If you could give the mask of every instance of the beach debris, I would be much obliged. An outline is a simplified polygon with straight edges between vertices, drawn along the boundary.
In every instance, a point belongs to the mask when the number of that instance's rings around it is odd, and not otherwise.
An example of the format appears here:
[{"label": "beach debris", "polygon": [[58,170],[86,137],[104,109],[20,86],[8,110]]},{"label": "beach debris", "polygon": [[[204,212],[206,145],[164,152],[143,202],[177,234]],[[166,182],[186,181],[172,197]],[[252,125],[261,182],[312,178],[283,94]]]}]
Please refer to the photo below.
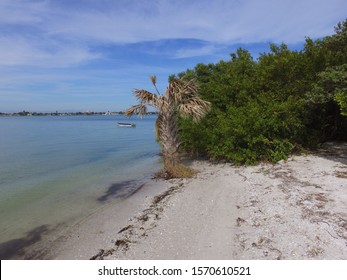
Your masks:
[{"label": "beach debris", "polygon": [[347,171],[336,171],[335,174],[336,177],[341,178],[347,179]]},{"label": "beach debris", "polygon": [[324,253],[324,250],[321,248],[317,246],[318,247],[314,247],[308,248],[307,253],[307,255],[311,258],[315,258]]},{"label": "beach debris", "polygon": [[132,228],[134,226],[131,225],[129,225],[121,229],[118,233],[118,234],[128,230]]},{"label": "beach debris", "polygon": [[90,258],[90,260],[103,260],[104,258],[105,257],[111,255],[115,252],[115,249],[103,250],[105,249],[99,249],[99,252],[95,255]]},{"label": "beach debris", "polygon": [[[278,249],[272,246],[273,241],[270,239],[266,237],[260,237],[257,242],[254,242],[251,244],[253,248],[256,248],[262,250],[263,254],[265,257],[269,257],[272,259],[280,260],[284,257],[282,257],[282,252]],[[271,251],[274,254],[269,255]]]},{"label": "beach debris", "polygon": [[247,222],[245,220],[239,217],[236,219],[237,226],[239,227],[245,222]]},{"label": "beach debris", "polygon": [[184,187],[184,182],[172,180],[173,187],[172,185],[169,189],[154,197],[150,206],[146,209],[139,215],[130,220],[132,223],[120,229],[117,234],[121,236],[113,243],[116,247],[108,250],[100,249],[98,254],[94,255],[90,260],[103,260],[104,258],[113,254],[120,249],[125,253],[130,247],[130,243],[136,243],[135,239],[136,240],[147,237],[148,236],[147,232],[152,229],[156,227],[156,221],[159,220],[169,197],[170,197]]},{"label": "beach debris", "polygon": [[119,239],[115,242],[115,246],[116,245],[118,249],[123,249],[124,251],[128,250],[129,246],[129,243],[134,243],[128,239]]}]

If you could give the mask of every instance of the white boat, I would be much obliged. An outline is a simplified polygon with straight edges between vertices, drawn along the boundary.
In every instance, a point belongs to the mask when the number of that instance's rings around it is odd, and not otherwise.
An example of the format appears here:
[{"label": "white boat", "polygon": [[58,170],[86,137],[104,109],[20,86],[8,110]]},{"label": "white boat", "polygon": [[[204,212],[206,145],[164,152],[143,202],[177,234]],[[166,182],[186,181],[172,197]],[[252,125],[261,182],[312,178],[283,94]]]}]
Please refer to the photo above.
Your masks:
[{"label": "white boat", "polygon": [[127,123],[119,122],[116,124],[120,127],[135,127],[137,126],[133,123]]}]

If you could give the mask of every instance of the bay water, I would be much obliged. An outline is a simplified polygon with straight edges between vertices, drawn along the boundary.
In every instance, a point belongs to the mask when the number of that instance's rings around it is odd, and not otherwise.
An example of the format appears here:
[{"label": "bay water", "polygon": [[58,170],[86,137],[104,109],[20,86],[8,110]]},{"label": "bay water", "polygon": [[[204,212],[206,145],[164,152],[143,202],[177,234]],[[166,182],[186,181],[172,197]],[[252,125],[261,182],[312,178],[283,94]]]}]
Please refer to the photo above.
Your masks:
[{"label": "bay water", "polygon": [[143,118],[133,118],[129,120],[136,124],[135,128],[118,127],[117,122],[130,122],[122,115],[112,116],[92,115],[94,116],[42,116],[20,117],[0,117],[0,249],[5,248],[8,254],[12,244],[20,244],[19,240],[30,240],[35,230],[53,228],[62,225],[68,226],[73,224],[103,207],[108,203],[117,203],[117,199],[122,199],[130,194],[140,186],[140,182],[150,178],[161,166],[159,154],[159,145],[155,141],[155,131],[154,127],[156,116],[147,116]]}]

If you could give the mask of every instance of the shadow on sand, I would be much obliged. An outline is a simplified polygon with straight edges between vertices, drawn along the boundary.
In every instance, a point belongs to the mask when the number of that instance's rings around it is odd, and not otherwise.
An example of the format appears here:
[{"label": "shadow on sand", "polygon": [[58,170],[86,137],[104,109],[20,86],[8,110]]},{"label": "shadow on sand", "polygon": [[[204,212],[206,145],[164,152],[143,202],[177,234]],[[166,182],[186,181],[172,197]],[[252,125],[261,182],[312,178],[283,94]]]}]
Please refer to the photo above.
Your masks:
[{"label": "shadow on sand", "polygon": [[32,245],[37,242],[41,240],[43,234],[45,234],[48,230],[48,225],[43,225],[38,227],[37,227],[29,232],[27,234],[25,237],[17,239],[13,239],[9,241],[0,244],[0,259],[3,260],[7,260],[15,258],[17,256],[24,256],[26,252],[25,253],[25,248]]},{"label": "shadow on sand", "polygon": [[139,191],[145,184],[146,183],[139,183],[139,181],[131,180],[127,181],[125,181],[117,183],[112,184],[105,193],[105,194],[96,199],[100,202],[105,202],[110,199],[116,199],[120,198],[123,199],[129,197]]},{"label": "shadow on sand", "polygon": [[333,161],[338,162],[342,164],[347,165],[347,142],[329,142],[322,144],[318,150],[317,151],[317,155]]}]

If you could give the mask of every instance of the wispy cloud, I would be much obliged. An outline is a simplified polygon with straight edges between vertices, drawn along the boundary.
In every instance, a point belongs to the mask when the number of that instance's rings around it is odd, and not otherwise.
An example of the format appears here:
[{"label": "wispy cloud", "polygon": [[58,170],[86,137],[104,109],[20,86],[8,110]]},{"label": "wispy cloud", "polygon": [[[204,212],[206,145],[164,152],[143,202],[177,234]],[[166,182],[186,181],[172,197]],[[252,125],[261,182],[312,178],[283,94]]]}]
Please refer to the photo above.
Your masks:
[{"label": "wispy cloud", "polygon": [[320,37],[332,32],[332,24],[336,23],[337,18],[344,19],[347,2],[343,0],[316,1],[312,0],[292,0],[288,1],[266,0],[261,1],[255,0],[218,0],[214,1],[200,0],[185,1],[181,0],[173,1],[166,0],[158,1],[119,1],[101,0],[97,1],[27,0],[2,0],[0,4],[0,22],[1,26],[0,51],[0,63],[4,65],[26,65],[31,64],[65,66],[76,64],[100,57],[100,54],[91,51],[91,47],[106,43],[121,44],[168,39],[194,39],[210,42],[210,46],[205,46],[195,49],[177,50],[173,56],[178,57],[197,56],[211,53],[214,49],[213,44],[228,44],[266,42],[270,41],[294,43],[303,40],[304,36]]},{"label": "wispy cloud", "polygon": [[0,22],[3,24],[16,24],[14,25],[27,24],[32,25],[41,23],[44,16],[48,9],[47,1],[40,1],[18,0],[15,1],[11,0],[2,0],[0,3]]},{"label": "wispy cloud", "polygon": [[99,53],[90,51],[88,47],[84,46],[71,45],[61,42],[45,42],[39,38],[33,40],[29,38],[17,36],[9,36],[0,38],[0,65],[7,66],[13,66],[17,65],[28,66],[55,67],[66,67],[95,59],[99,59],[103,56]]},{"label": "wispy cloud", "polygon": [[[91,1],[51,1],[42,8],[46,14],[41,17],[37,16],[37,8],[30,8],[32,18],[43,21],[42,29],[49,32],[72,38],[83,38],[87,40],[106,41],[117,43],[131,43],[143,41],[166,39],[183,39],[187,38],[222,43],[240,43],[272,40],[277,41],[297,41],[308,35],[313,37],[326,35],[331,29],[337,18],[344,19],[347,5],[345,0],[322,0],[318,4],[316,0],[290,0],[286,1],[270,0],[221,0],[211,1],[207,0],[175,1],[166,0],[156,1],[119,1],[99,0],[93,5],[83,5]],[[72,7],[70,2],[77,2],[81,8]]]},{"label": "wispy cloud", "polygon": [[186,48],[182,48],[177,50],[174,55],[175,58],[188,58],[193,57],[210,56],[215,54],[218,50],[218,48],[214,45],[203,45],[205,46],[198,47]]},{"label": "wispy cloud", "polygon": [[[162,82],[161,86],[165,88],[167,75],[176,73],[194,65],[198,62],[223,59],[237,45],[258,45],[269,42],[294,44],[303,41],[306,35],[316,39],[333,33],[333,26],[339,21],[346,19],[347,0],[213,0],[147,0],[100,0],[96,1],[82,0],[0,0],[0,75],[2,72],[0,90],[1,106],[4,102],[4,94],[29,94],[48,92],[54,97],[63,92],[73,95],[84,94],[92,95],[99,89],[106,94],[125,95],[134,87],[141,88],[146,82],[149,74],[157,74]],[[94,95],[97,100],[101,95]]]}]

